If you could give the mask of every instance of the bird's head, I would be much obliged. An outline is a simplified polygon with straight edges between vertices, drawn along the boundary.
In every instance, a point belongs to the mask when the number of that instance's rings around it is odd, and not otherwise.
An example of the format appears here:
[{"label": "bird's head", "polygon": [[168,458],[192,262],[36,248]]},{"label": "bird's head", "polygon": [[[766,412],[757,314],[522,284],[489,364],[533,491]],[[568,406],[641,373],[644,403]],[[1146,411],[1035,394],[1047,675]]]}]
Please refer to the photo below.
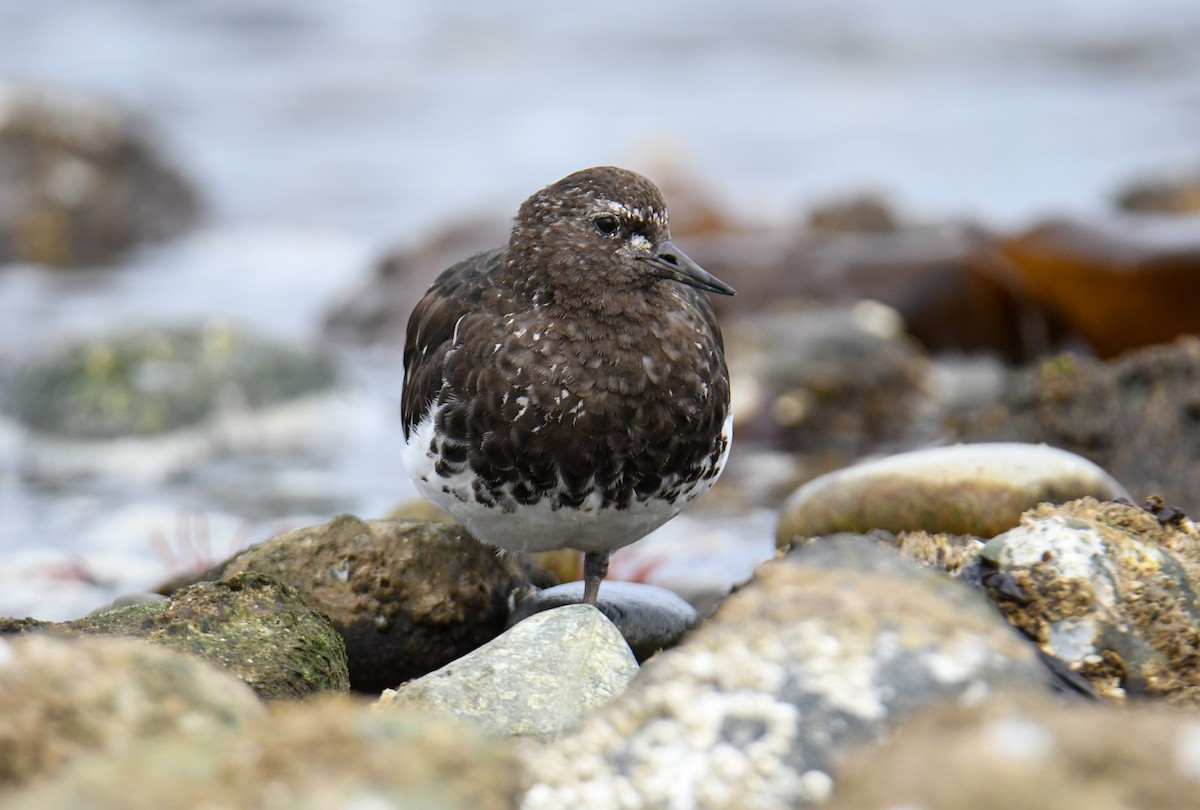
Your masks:
[{"label": "bird's head", "polygon": [[532,195],[521,205],[508,246],[514,266],[544,268],[553,278],[536,281],[565,287],[599,281],[615,289],[646,287],[665,280],[720,294],[733,295],[735,290],[703,269],[670,241],[666,206],[658,189],[646,178],[634,172],[614,167],[597,167],[576,172]]}]

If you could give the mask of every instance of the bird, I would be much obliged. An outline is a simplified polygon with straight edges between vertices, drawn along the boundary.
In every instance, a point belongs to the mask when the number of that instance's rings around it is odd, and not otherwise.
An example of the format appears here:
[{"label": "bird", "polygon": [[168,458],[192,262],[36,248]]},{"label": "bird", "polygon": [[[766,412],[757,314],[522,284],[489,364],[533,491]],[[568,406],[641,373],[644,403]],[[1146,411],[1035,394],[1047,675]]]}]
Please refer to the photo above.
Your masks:
[{"label": "bird", "polygon": [[637,541],[672,518],[708,490],[724,469],[731,448],[733,419],[723,337],[707,294],[734,295],[735,290],[690,259],[670,238],[667,209],[659,189],[644,176],[623,168],[604,166],[577,171],[531,195],[519,208],[506,245],[472,255],[441,273],[413,309],[407,325],[401,410],[404,437],[403,462],[420,493],[483,542],[509,552],[538,552],[566,548],[584,552],[584,604],[595,605],[613,551]]}]

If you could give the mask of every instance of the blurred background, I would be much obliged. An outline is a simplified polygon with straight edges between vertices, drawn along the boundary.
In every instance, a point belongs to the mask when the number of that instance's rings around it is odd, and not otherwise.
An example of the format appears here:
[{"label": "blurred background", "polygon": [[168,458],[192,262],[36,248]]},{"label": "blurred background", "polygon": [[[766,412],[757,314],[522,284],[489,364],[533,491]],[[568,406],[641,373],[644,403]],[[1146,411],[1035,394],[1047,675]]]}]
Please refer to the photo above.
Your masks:
[{"label": "blurred background", "polygon": [[[1054,216],[1092,224],[1121,209],[1189,207],[1186,191],[1161,204],[1155,184],[1200,168],[1200,4],[1186,0],[1049,0],[970,4],[944,0],[830,0],[592,4],[259,0],[159,3],[140,0],[0,1],[0,402],[0,614],[68,618],[278,532],[344,512],[380,516],[414,494],[399,462],[402,319],[439,268],[504,238],[505,222],[528,194],[578,168],[612,162],[645,172],[664,187],[683,248],[745,292],[743,307],[810,290],[771,280],[830,246],[795,243],[798,228],[897,230],[897,222],[930,226],[936,252],[985,232],[1017,236]],[[1014,364],[1061,345],[1108,356],[1128,348],[1070,322],[1068,306],[1017,336],[923,339],[929,351],[982,352]],[[737,574],[771,552],[770,514],[743,509],[739,524],[752,549],[723,564]]]}]

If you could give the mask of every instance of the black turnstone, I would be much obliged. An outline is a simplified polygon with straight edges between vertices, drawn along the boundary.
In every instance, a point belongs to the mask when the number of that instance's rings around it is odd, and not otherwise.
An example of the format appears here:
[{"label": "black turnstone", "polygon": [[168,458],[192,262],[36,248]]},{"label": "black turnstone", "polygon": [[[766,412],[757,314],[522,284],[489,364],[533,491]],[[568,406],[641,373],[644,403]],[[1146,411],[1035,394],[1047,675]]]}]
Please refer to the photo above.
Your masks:
[{"label": "black turnstone", "polygon": [[658,189],[643,176],[617,167],[599,167],[577,172],[534,194],[521,205],[507,245],[466,259],[442,273],[411,313],[404,352],[403,427],[406,439],[404,462],[421,493],[486,543],[508,550],[535,552],[567,547],[584,551],[585,603],[594,604],[612,551],[636,541],[670,519],[710,488],[725,464],[731,444],[730,388],[721,333],[705,292],[733,295],[733,289],[701,268],[670,242],[665,204]]}]

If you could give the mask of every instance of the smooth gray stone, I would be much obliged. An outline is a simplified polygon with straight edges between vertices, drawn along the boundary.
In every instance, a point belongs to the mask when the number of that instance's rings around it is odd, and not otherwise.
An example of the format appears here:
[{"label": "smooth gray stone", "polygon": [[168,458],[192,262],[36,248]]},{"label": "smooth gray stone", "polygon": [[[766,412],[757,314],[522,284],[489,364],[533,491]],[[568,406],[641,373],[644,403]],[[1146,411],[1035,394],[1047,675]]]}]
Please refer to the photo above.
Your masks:
[{"label": "smooth gray stone", "polygon": [[489,643],[438,670],[392,690],[385,690],[377,706],[442,711],[472,722],[497,735],[516,735],[550,739],[576,726],[586,714],[623,692],[640,668],[616,627],[593,606],[577,604],[542,612],[522,622]]}]

